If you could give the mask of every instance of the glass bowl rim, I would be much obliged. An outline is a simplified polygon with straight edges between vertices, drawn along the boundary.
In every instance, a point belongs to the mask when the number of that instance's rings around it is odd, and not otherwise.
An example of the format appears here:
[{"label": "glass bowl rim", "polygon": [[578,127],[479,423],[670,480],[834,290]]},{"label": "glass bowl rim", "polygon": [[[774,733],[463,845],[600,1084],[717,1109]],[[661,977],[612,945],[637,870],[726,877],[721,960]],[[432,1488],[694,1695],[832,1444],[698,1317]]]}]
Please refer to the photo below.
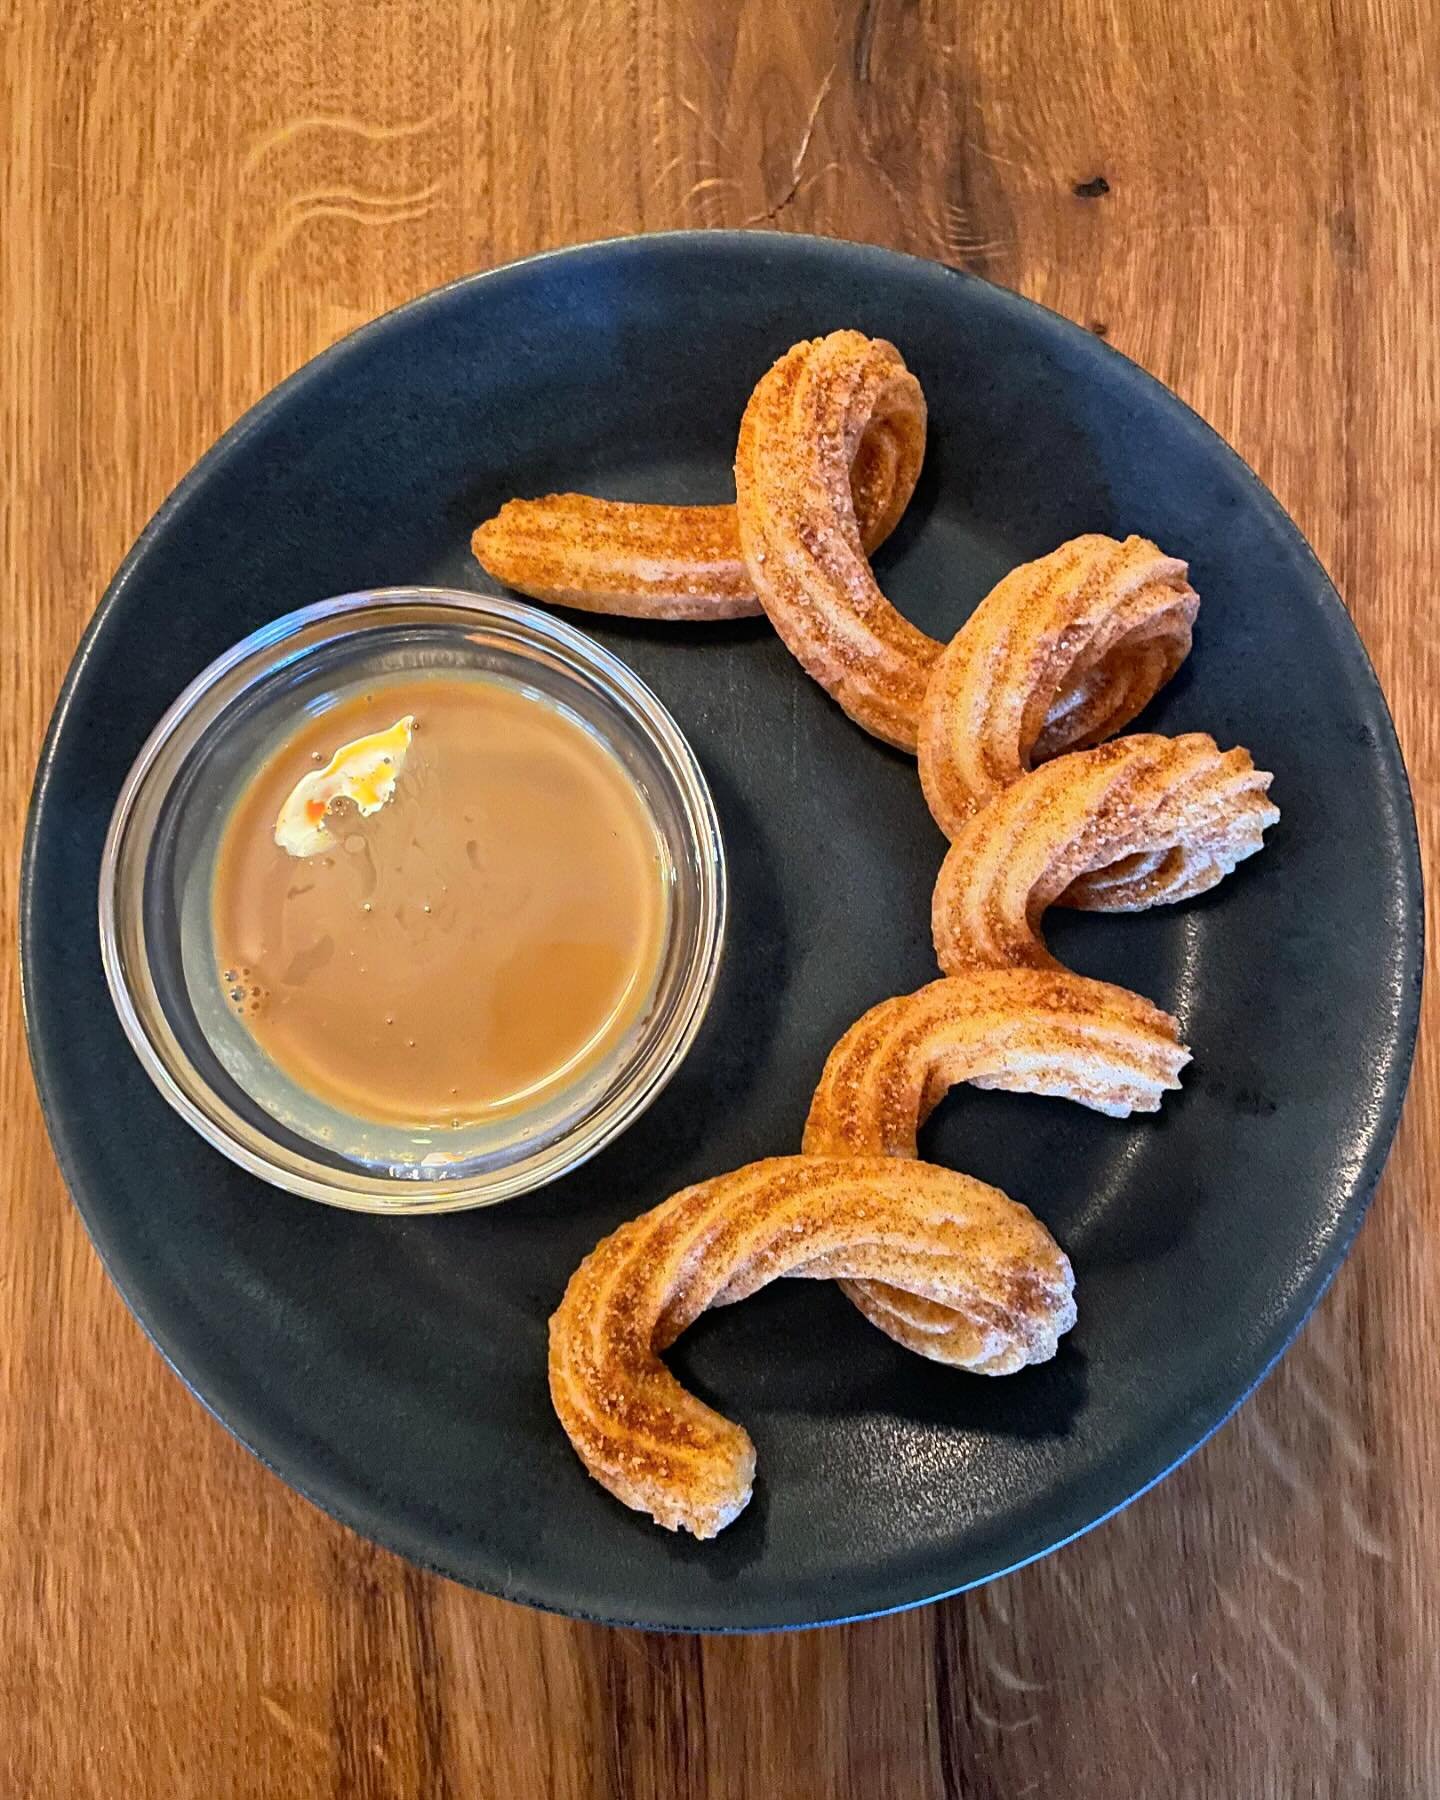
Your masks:
[{"label": "glass bowl rim", "polygon": [[[724,843],[712,794],[689,741],[657,695],[620,657],[583,631],[537,607],[499,596],[420,583],[357,591],[309,604],[269,621],[214,658],[180,693],[154,726],[124,779],[111,815],[102,853],[98,890],[101,961],[111,999],[131,1048],[165,1101],[211,1146],[270,1185],[340,1208],[383,1214],[416,1214],[467,1209],[502,1202],[556,1180],[590,1159],[642,1115],[679,1068],[703,1022],[717,981],[727,921],[728,889]],[[322,624],[353,631],[357,616],[407,607],[470,614],[476,624],[507,625],[538,637],[570,672],[598,679],[608,705],[621,708],[654,749],[678,793],[699,892],[698,952],[683,971],[664,1025],[596,1106],[537,1150],[488,1171],[457,1176],[390,1176],[334,1167],[284,1152],[284,1160],[261,1131],[249,1129],[250,1143],[200,1105],[142,1018],[121,941],[121,924],[136,899],[122,894],[120,881],[135,813],[163,751],[189,726],[215,688],[247,662]],[[195,1089],[215,1100],[213,1088],[181,1051],[178,1064]],[[334,630],[300,649],[301,655],[335,640]],[[140,930],[145,979],[149,981],[149,959]],[[275,672],[269,661],[255,678]]]}]

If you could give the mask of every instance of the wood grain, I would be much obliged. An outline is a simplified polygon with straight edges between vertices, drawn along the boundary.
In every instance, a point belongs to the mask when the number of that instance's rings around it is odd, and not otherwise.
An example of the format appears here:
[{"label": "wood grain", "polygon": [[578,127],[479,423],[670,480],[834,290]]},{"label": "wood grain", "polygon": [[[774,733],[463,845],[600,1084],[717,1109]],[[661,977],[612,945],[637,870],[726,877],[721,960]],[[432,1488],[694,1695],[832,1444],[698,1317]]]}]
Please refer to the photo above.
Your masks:
[{"label": "wood grain", "polygon": [[1300,522],[1345,593],[1397,713],[1429,857],[1440,817],[1440,671],[1429,577],[1440,555],[1439,17],[1429,0],[1273,0],[1268,6],[1092,0],[1060,10],[928,0],[386,0],[24,0],[0,11],[0,440],[7,491],[0,517],[3,629],[0,1080],[5,1228],[0,1237],[0,1791],[10,1795],[748,1797],[1420,1796],[1440,1792],[1440,1206],[1440,1078],[1428,1029],[1391,1171],[1354,1255],[1283,1368],[1207,1449],[1130,1512],[1045,1563],[940,1608],[845,1630],[753,1641],[644,1638],[527,1614],[415,1572],[312,1511],[237,1447],[163,1368],[109,1286],[64,1194],[43,1134],[23,1050],[13,958],[18,843],[33,759],[66,662],[111,569],[171,485],[242,408],[341,332],[428,286],[544,245],[670,225],[767,224],[865,238],[962,263],[1090,325],[1172,385],[1238,446]]}]

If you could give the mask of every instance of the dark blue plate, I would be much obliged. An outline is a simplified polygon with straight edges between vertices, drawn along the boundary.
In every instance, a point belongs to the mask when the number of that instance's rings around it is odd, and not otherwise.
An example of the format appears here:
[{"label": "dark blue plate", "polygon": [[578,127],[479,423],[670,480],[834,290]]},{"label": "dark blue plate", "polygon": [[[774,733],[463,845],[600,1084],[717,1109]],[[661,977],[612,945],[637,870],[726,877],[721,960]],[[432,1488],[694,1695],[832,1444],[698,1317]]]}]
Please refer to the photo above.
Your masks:
[{"label": "dark blue plate", "polygon": [[[1410,1064],[1421,977],[1421,887],[1413,815],[1393,729],[1364,651],[1324,572],[1276,501],[1207,426],[1136,366],[1060,318],[978,280],[876,249],[788,236],[712,233],[614,242],[558,253],[455,284],[372,324],[315,360],[251,411],[181,484],[124,563],[75,659],[39,766],[23,878],[24,973],[33,1058],[59,1160],[109,1273],[161,1351],[209,1408],[286,1480],[343,1521],[422,1564],[507,1597],[595,1618],[669,1627],[748,1628],[835,1620],[915,1603],[988,1578],[1071,1538],[1147,1487],[1209,1434],[1276,1359],[1324,1288],[1355,1232],[1393,1135]],[[583,1473],[547,1405],[544,1327],[571,1269],[600,1235],[686,1182],[796,1147],[814,1080],[833,1041],[870,1004],[933,979],[928,900],[943,849],[910,762],[850,725],[761,621],[706,629],[590,622],[656,689],[689,735],[714,786],[732,862],[733,910],[727,964],[703,1035],[658,1105],[600,1158],[548,1191],[484,1212],[403,1222],[345,1214],[267,1189],[210,1151],[163,1103],[128,1050],[102,984],[94,909],[101,838],[126,768],[164,707],[210,659],[269,618],[325,596],[398,582],[485,587],[467,552],[470,528],[508,497],[564,487],[673,501],[728,498],[735,427],[753,381],[793,341],[842,325],[894,339],[925,386],[931,445],[915,501],[876,561],[882,585],[918,624],[948,637],[1003,570],[1080,532],[1145,533],[1188,560],[1203,603],[1194,654],[1144,723],[1250,746],[1284,813],[1264,852],[1199,903],[1133,917],[1056,916],[1050,941],[1074,968],[1133,986],[1179,1014],[1196,1061],[1158,1119],[1114,1123],[1062,1102],[958,1090],[927,1130],[926,1154],[996,1183],[1037,1210],[1074,1258],[1081,1320],[1053,1363],[1002,1382],[968,1378],[905,1355],[826,1285],[787,1282],[699,1323],[675,1353],[682,1377],[754,1433],[760,1477],[750,1510],[716,1542],[697,1547],[623,1510]]]}]

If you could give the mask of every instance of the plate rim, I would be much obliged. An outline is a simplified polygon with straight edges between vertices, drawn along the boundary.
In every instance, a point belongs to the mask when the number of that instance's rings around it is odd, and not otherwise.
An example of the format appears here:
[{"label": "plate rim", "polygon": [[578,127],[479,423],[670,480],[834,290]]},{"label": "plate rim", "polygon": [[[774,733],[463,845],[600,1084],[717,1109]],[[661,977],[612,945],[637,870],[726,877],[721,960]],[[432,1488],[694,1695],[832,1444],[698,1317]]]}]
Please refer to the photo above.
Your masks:
[{"label": "plate rim", "polygon": [[[1364,640],[1317,553],[1282,503],[1243,457],[1182,397],[1122,351],[1041,302],[938,260],[845,238],[783,231],[730,228],[624,234],[555,247],[459,276],[369,319],[310,357],[248,407],[194,463],[164,498],[115,570],[72,655],[39,751],[25,820],[18,896],[20,1001],[27,1048],[46,1130],[69,1195],[107,1275],[149,1341],[196,1401],[269,1471],[326,1515],[420,1568],[497,1597],[584,1622],[642,1629],[730,1635],[848,1623],[931,1604],[1005,1576],[1092,1531],[1150,1491],[1211,1439],[1266,1379],[1297,1337],[1345,1259],[1365,1218],[1398,1131],[1412,1070],[1420,1020],[1425,948],[1424,877],[1411,784],[1394,721]],[[497,1570],[491,1582],[446,1565],[348,1494],[321,1494],[283,1468],[192,1381],[112,1256],[117,1247],[91,1210],[91,1190],[49,1071],[44,1026],[35,1014],[34,985],[37,854],[57,751],[77,690],[100,638],[150,547],[214,466],[225,461],[296,393],[354,353],[446,297],[549,264],[664,249],[748,253],[758,244],[790,254],[833,253],[882,265],[900,262],[985,290],[985,304],[1027,319],[1037,314],[1042,332],[1068,337],[1201,430],[1276,522],[1317,578],[1311,599],[1344,626],[1383,733],[1379,745],[1403,818],[1397,871],[1404,919],[1391,944],[1399,994],[1392,1045],[1367,1149],[1308,1272],[1260,1342],[1260,1364],[1239,1393],[1216,1410],[1202,1407],[1203,1427],[1179,1426],[1143,1481],[1127,1476],[1106,1483],[1103,1507],[1056,1536],[1051,1528],[1032,1529],[1020,1555],[953,1585],[905,1593],[893,1600],[846,1613],[811,1604],[802,1618],[749,1616],[726,1619],[701,1603],[687,1620],[668,1622],[598,1612],[524,1590]]]}]

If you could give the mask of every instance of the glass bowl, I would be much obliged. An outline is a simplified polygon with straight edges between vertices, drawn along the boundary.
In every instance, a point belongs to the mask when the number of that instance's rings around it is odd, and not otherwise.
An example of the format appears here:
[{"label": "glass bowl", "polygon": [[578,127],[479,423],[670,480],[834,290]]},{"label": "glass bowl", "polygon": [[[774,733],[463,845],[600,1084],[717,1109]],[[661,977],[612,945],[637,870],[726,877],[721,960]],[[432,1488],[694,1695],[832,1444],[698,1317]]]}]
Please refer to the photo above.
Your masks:
[{"label": "glass bowl", "polygon": [[[238,1164],[279,1187],[334,1205],[368,1211],[443,1211],[493,1203],[530,1190],[576,1167],[620,1133],[662,1091],[694,1039],[715,986],[727,909],[724,852],[714,804],[695,756],[669,713],[631,669],[581,632],[534,607],[498,598],[419,587],[379,590],[322,602],[283,617],[236,645],[193,681],[157,725],[123,784],[105,843],[98,896],[102,960],[113,1001],[131,1044],[165,1099],[208,1141]],[[430,673],[498,678],[556,706],[605,745],[628,772],[653,822],[668,912],[649,1003],[603,1061],[529,1112],[457,1128],[380,1124],[347,1114],[309,1094],[272,1063],[224,999],[210,917],[214,862],[235,799],[303,713],[314,715],[381,679]]]}]

